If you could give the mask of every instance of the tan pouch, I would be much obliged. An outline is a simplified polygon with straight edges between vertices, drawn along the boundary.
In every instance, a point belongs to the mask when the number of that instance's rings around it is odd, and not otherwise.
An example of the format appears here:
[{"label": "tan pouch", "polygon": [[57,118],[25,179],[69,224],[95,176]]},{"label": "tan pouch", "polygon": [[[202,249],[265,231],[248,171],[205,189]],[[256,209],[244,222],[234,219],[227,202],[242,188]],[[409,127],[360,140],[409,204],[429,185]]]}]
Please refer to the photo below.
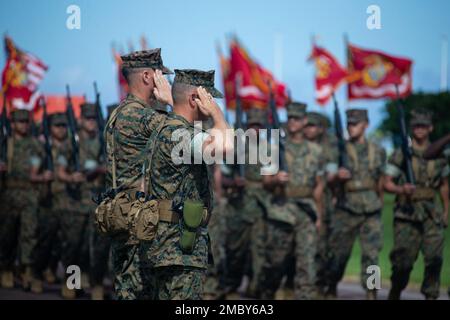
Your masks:
[{"label": "tan pouch", "polygon": [[151,200],[147,201],[142,197],[133,202],[130,212],[130,232],[137,240],[144,241],[149,241],[153,240],[156,234],[158,224],[159,220],[159,205],[157,200]]},{"label": "tan pouch", "polygon": [[129,221],[128,217],[130,213],[133,201],[128,193],[121,191],[113,199],[107,198],[100,203],[96,209],[95,214],[95,222],[100,233],[105,235],[112,236],[122,233],[128,233],[128,229]]}]

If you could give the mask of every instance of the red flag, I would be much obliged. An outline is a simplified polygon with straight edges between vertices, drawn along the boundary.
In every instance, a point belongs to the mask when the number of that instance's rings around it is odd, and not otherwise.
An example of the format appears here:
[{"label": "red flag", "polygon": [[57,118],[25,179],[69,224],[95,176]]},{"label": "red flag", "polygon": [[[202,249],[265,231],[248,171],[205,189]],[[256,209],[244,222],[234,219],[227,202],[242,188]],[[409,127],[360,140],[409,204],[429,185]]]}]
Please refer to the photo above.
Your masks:
[{"label": "red flag", "polygon": [[7,61],[2,73],[2,88],[6,99],[11,108],[16,109],[22,109],[33,110],[36,106],[41,94],[38,90],[38,86],[45,74],[48,68],[40,59],[29,53],[22,51],[15,46],[11,38],[5,36],[5,46],[7,57]]},{"label": "red flag", "polygon": [[346,80],[348,74],[345,68],[341,66],[335,57],[331,55],[328,51],[318,46],[314,45],[310,59],[313,59],[316,67],[315,77],[316,95],[316,101],[321,105],[326,104],[339,85]]},{"label": "red flag", "polygon": [[366,99],[391,98],[396,98],[396,86],[398,86],[399,94],[402,97],[408,96],[411,92],[412,88],[412,73],[411,75],[412,60],[404,58],[397,57],[378,51],[362,49],[349,44],[348,47],[348,67],[349,75],[348,96],[349,100],[365,98]]},{"label": "red flag", "polygon": [[235,88],[235,84],[238,74],[241,78],[241,86],[239,90],[239,94],[242,102],[243,109],[256,108],[267,108],[270,97],[270,85],[272,85],[274,91],[276,102],[278,106],[284,106],[288,98],[286,86],[276,80],[270,72],[252,60],[244,48],[241,47],[236,41],[232,41],[230,47],[230,59],[221,56],[221,62],[227,108],[235,109],[235,101],[236,95]]},{"label": "red flag", "polygon": [[[62,112],[66,112],[66,106],[67,100],[65,95],[46,95],[45,98],[47,110],[47,113],[50,114]],[[80,96],[77,95],[73,96],[72,94],[71,99],[72,103],[75,117],[79,119],[81,112],[80,105],[85,102],[85,97],[80,95]],[[38,123],[42,121],[43,113],[43,108],[37,108],[33,113],[33,119]]]}]

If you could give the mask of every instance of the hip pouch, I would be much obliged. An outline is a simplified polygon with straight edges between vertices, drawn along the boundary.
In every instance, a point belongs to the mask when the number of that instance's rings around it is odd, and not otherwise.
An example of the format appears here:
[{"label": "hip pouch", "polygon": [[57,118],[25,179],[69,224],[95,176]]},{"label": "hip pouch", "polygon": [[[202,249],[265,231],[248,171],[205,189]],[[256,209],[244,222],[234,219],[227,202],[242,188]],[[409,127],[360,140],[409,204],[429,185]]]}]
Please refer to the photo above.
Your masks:
[{"label": "hip pouch", "polygon": [[128,218],[133,202],[130,195],[126,191],[121,191],[116,194],[104,196],[100,203],[98,205],[95,211],[95,223],[100,233],[107,236],[114,236],[120,234],[129,232],[129,220]]},{"label": "hip pouch", "polygon": [[202,201],[198,201],[186,200],[183,206],[181,227],[180,244],[181,249],[185,253],[192,253],[194,247],[198,229],[202,222],[203,218],[204,210]]},{"label": "hip pouch", "polygon": [[144,196],[136,198],[138,199],[132,203],[130,214],[130,231],[131,235],[135,237],[135,239],[142,241],[150,241],[154,239],[156,234],[159,220],[159,205],[158,201],[153,199],[149,200]]}]

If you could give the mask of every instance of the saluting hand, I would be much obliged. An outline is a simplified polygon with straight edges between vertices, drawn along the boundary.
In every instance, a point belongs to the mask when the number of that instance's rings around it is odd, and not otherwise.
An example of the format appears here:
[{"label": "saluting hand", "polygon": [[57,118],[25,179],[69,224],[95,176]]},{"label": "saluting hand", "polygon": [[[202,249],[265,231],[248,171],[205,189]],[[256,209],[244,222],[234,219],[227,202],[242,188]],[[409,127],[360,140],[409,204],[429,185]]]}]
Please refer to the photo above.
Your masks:
[{"label": "saluting hand", "polygon": [[154,74],[154,79],[155,87],[153,90],[154,95],[157,100],[164,104],[167,104],[173,106],[173,100],[172,98],[171,87],[168,81],[164,76],[160,70],[156,70]]},{"label": "saluting hand", "polygon": [[208,117],[212,117],[214,119],[218,116],[222,114],[220,108],[215,101],[211,94],[209,94],[203,87],[199,87],[197,88],[198,98],[194,100],[197,104],[201,113]]}]

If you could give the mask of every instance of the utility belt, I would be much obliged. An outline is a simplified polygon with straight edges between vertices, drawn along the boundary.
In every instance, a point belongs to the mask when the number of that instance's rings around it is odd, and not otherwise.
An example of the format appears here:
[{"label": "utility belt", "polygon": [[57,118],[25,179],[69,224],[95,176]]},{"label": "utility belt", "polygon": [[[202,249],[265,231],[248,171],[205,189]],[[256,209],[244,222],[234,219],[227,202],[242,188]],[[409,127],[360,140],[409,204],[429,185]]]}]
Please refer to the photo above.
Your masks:
[{"label": "utility belt", "polygon": [[406,197],[405,195],[401,195],[399,196],[399,200],[401,203],[405,203],[410,201],[414,202],[421,201],[430,200],[434,200],[436,193],[436,192],[433,188],[425,187],[417,187],[414,193],[410,196]]},{"label": "utility belt", "polygon": [[98,205],[95,212],[95,223],[100,233],[107,236],[113,237],[127,234],[129,237],[128,244],[137,243],[140,241],[150,241],[154,239],[157,231],[157,226],[160,221],[173,224],[179,224],[181,228],[180,241],[180,248],[187,253],[192,252],[196,237],[197,232],[200,227],[206,227],[210,218],[210,214],[201,201],[186,200],[185,202],[177,207],[172,200],[168,200],[156,199],[147,195],[143,192],[134,189],[122,190],[119,188],[109,190],[99,196],[94,200]]},{"label": "utility belt", "polygon": [[367,179],[359,180],[351,180],[347,182],[344,184],[344,188],[345,192],[354,192],[358,191],[375,190],[377,189],[377,185],[375,181],[373,179],[365,178]]},{"label": "utility belt", "polygon": [[288,198],[311,198],[313,195],[313,190],[311,187],[299,186],[288,186],[286,189],[286,193],[285,193]]}]

